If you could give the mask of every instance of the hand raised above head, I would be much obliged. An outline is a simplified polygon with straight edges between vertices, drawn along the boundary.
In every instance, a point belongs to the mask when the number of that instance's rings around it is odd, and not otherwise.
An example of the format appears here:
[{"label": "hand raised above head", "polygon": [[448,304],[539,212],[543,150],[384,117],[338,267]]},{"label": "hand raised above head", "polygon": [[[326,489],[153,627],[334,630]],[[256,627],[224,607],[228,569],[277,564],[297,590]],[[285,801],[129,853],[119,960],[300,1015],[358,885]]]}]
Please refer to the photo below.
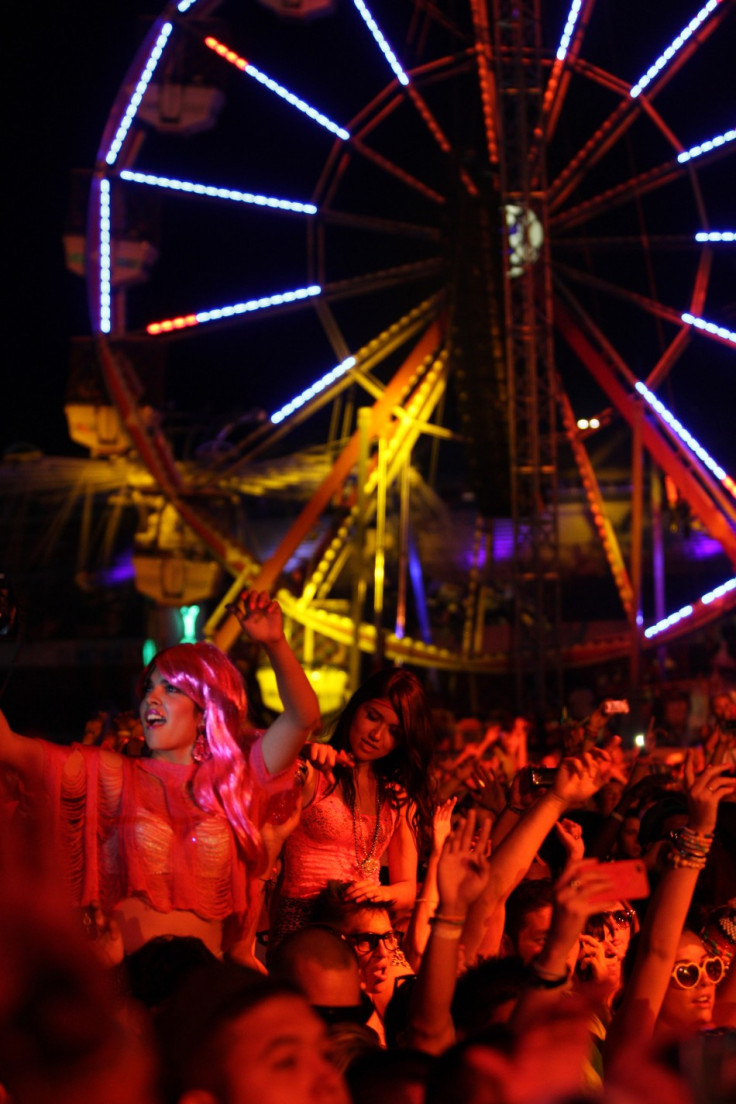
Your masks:
[{"label": "hand raised above head", "polygon": [[611,777],[613,766],[611,753],[601,748],[594,748],[580,756],[563,758],[557,771],[552,792],[569,805],[582,804],[595,794]]},{"label": "hand raised above head", "polygon": [[253,641],[267,645],[276,643],[283,638],[283,619],[280,604],[272,599],[268,592],[248,588],[243,590],[237,601],[228,605],[227,609],[237,620],[245,634]]}]

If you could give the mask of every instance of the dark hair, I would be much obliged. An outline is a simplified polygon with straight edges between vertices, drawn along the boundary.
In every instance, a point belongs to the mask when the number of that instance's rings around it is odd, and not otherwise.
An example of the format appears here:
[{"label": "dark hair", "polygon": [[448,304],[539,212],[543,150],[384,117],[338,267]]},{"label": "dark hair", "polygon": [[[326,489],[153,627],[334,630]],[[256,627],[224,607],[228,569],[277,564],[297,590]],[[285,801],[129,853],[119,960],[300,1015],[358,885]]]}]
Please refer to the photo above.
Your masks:
[{"label": "dark hair", "polygon": [[218,961],[215,956],[200,939],[192,936],[179,936],[165,935],[152,938],[135,951],[126,955],[120,968],[123,979],[131,996],[151,1010],[159,1009],[185,981],[192,973]]},{"label": "dark hair", "polygon": [[206,1090],[224,1098],[226,1093],[225,1074],[226,1034],[222,1029],[242,1015],[272,997],[287,995],[297,995],[304,999],[297,988],[284,979],[276,979],[249,968],[232,963],[218,961],[190,975],[173,996],[155,1022],[162,1068],[162,1077],[165,1100],[175,1104],[186,1090],[196,1088]]},{"label": "dark hair", "polygon": [[520,957],[513,955],[501,958],[495,957],[486,959],[469,969],[458,978],[452,1002],[452,1017],[459,1036],[471,1036],[490,1027],[495,1023],[495,1012],[503,1005],[518,998],[528,985],[528,969]]},{"label": "dark hair", "polygon": [[[390,754],[373,762],[373,768],[385,798],[397,808],[409,801],[415,805],[412,827],[420,849],[429,842],[433,809],[433,800],[429,778],[429,769],[434,750],[434,726],[428,700],[422,682],[411,672],[401,668],[386,668],[372,675],[355,691],[337,720],[330,742],[337,750],[350,751],[350,732],[353,720],[360,706],[372,700],[383,699],[388,701],[399,719],[402,737]],[[352,771],[337,767],[334,773],[348,804],[355,798]],[[397,787],[404,791],[406,797],[400,796]]]},{"label": "dark hair", "polygon": [[506,912],[504,932],[516,946],[519,934],[527,915],[541,908],[554,905],[553,883],[548,879],[525,879],[513,891],[509,896],[506,903]]}]

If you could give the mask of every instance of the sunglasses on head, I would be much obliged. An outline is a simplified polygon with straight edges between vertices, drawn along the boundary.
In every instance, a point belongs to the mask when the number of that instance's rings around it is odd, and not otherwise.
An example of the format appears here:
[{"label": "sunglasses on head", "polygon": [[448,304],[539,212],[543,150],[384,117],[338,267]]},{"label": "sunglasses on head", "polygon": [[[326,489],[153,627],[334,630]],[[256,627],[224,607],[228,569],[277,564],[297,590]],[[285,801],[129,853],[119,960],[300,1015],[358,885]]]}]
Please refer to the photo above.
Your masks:
[{"label": "sunglasses on head", "polygon": [[690,989],[698,985],[703,978],[708,982],[715,984],[719,983],[724,975],[724,962],[719,956],[709,956],[701,963],[686,961],[676,963],[671,976],[677,987],[685,989]]},{"label": "sunglasses on head", "polygon": [[395,932],[391,930],[383,933],[371,932],[350,933],[346,936],[357,952],[362,953],[374,953],[380,942],[385,950],[389,951],[398,948],[398,940]]}]

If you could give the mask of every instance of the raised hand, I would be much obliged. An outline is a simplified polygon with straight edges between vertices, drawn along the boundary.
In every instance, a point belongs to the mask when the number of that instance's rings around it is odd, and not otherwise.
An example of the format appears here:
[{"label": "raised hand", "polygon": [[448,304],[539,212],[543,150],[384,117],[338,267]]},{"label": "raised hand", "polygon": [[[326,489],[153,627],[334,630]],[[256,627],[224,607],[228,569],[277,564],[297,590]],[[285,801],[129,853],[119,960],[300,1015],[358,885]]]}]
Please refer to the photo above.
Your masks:
[{"label": "raised hand", "polygon": [[453,797],[437,804],[434,811],[432,823],[432,849],[434,854],[439,855],[452,829],[452,817],[457,799]]},{"label": "raised hand", "polygon": [[736,780],[732,777],[725,777],[725,773],[731,769],[729,764],[724,763],[707,765],[701,773],[696,774],[693,757],[689,751],[685,763],[685,785],[690,811],[689,827],[702,835],[712,832],[715,826],[719,801],[736,793]]},{"label": "raised hand", "polygon": [[578,861],[584,857],[585,849],[581,826],[568,818],[562,818],[554,824],[556,832],[567,854],[569,861]]},{"label": "raised hand", "polygon": [[278,643],[283,637],[283,619],[279,603],[271,598],[268,592],[245,588],[236,602],[229,605],[228,610],[236,619],[247,636],[255,642],[264,644],[267,648],[270,644]]},{"label": "raised hand", "polygon": [[437,875],[440,901],[440,911],[452,909],[453,913],[465,913],[470,905],[477,899],[486,887],[490,878],[489,854],[490,818],[485,819],[476,835],[477,817],[475,811],[471,810],[449,835],[445,843],[439,862]]},{"label": "raised hand", "polygon": [[478,762],[473,771],[466,781],[466,785],[476,803],[496,816],[501,812],[506,803],[506,795],[505,788],[501,783],[494,772]]},{"label": "raised hand", "polygon": [[600,789],[610,778],[613,768],[612,756],[602,748],[595,748],[578,757],[567,757],[563,759],[557,771],[552,792],[568,805],[582,805]]}]

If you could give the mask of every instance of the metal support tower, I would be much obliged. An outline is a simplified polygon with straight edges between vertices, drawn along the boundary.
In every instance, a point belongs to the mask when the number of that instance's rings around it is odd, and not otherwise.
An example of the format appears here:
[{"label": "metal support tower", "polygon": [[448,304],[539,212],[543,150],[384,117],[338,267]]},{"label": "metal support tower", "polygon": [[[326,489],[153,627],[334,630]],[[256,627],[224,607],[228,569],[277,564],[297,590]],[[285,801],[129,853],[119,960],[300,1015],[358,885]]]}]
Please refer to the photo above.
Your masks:
[{"label": "metal support tower", "polygon": [[540,130],[544,86],[541,56],[540,0],[493,0],[494,56],[499,142],[499,186],[504,232],[506,358],[508,370],[512,518],[514,531],[514,664],[518,704],[543,714],[548,703],[561,704],[561,656],[558,545],[556,378],[553,359],[552,318],[544,151]]}]

